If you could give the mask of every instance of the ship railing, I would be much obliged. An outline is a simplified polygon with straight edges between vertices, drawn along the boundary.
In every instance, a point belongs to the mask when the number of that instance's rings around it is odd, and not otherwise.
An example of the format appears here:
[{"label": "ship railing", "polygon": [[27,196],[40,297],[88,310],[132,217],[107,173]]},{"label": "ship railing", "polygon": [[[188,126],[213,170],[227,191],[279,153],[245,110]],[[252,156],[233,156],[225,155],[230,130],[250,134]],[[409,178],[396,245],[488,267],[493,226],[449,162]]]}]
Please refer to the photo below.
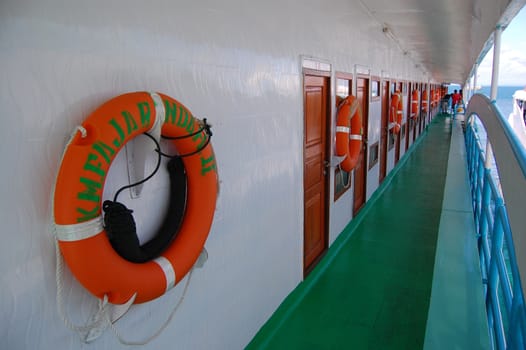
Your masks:
[{"label": "ship railing", "polygon": [[[526,327],[526,311],[522,283],[526,278],[526,211],[524,210],[526,202],[526,151],[515,135],[509,124],[497,107],[495,101],[491,101],[484,95],[476,94],[471,98],[466,116],[466,146],[474,216],[477,231],[478,245],[490,336],[494,349],[525,349]],[[477,129],[481,124],[484,128],[489,146],[483,146]],[[498,172],[499,182],[492,175],[491,166],[493,157]],[[476,123],[476,117],[481,121]]]}]

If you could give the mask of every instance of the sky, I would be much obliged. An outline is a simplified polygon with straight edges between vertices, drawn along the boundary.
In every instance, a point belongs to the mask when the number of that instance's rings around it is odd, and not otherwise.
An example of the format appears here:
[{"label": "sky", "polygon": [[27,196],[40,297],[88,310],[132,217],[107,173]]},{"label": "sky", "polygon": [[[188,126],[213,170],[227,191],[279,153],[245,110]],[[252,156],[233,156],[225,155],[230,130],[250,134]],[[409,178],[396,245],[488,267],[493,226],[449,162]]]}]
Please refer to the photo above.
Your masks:
[{"label": "sky", "polygon": [[[501,51],[499,69],[499,86],[518,86],[522,87],[526,86],[526,5],[502,33],[501,42]],[[493,49],[491,49],[481,63],[478,69],[478,77],[477,85],[486,86],[491,85],[491,76],[493,56]]]}]

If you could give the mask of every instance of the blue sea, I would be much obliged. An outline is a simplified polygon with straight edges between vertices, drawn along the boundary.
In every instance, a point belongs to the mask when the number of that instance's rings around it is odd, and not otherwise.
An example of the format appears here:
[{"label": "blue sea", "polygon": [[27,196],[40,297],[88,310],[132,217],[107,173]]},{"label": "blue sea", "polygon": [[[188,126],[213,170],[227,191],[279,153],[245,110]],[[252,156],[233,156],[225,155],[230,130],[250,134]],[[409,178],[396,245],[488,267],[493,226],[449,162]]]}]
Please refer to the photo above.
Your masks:
[{"label": "blue sea", "polygon": [[[499,86],[497,92],[497,106],[502,114],[503,118],[507,118],[513,110],[513,95],[517,90],[521,90],[524,88],[521,86]],[[481,122],[477,119],[475,122],[476,128],[478,132],[479,139],[484,151],[486,148],[486,132]],[[499,174],[497,170],[497,166],[493,158],[491,172],[494,178],[499,186],[500,188],[499,179]],[[475,91],[477,93],[485,95],[489,97],[491,88],[490,86],[484,86],[480,90]]]},{"label": "blue sea", "polygon": [[[507,118],[513,110],[513,95],[517,90],[521,90],[525,87],[519,86],[499,86],[497,92],[497,97],[496,102],[497,106],[504,117]],[[477,119],[476,124],[480,140],[483,147],[485,150],[486,140],[486,133],[481,123]],[[500,187],[499,181],[499,177],[495,160],[493,160],[492,163],[491,172],[499,187]],[[476,91],[489,97],[490,93],[490,86],[483,86],[480,90]]]},{"label": "blue sea", "polygon": [[[525,86],[499,86],[497,92],[497,98],[496,103],[501,112],[503,116],[507,118],[513,110],[513,99],[512,97],[516,90],[522,90]],[[483,94],[489,97],[490,93],[490,86],[484,86],[479,90],[475,92]]]}]

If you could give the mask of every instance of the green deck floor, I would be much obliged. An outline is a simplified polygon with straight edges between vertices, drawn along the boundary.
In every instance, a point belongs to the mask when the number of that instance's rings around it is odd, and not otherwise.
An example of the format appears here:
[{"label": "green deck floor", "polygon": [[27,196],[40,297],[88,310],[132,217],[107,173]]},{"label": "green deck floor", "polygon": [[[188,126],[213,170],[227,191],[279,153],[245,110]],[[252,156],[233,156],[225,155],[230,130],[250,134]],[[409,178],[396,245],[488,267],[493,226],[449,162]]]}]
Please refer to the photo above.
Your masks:
[{"label": "green deck floor", "polygon": [[376,199],[369,202],[359,215],[340,236],[314,271],[288,297],[246,348],[255,349],[423,349],[432,283],[436,250],[450,145],[451,125],[448,118],[437,116],[419,142],[405,158],[405,165],[398,168],[394,176],[388,177],[389,185],[383,187]]}]

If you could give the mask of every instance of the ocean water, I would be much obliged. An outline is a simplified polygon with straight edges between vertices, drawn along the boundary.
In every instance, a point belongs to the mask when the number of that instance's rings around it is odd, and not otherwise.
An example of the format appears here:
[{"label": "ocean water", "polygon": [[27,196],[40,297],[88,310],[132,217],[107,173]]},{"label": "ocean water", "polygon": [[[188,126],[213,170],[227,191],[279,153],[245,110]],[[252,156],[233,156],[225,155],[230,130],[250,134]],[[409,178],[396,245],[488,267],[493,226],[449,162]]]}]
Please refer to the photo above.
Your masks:
[{"label": "ocean water", "polygon": [[[525,86],[499,86],[497,92],[497,96],[496,103],[501,112],[506,119],[513,110],[513,99],[512,97],[516,90],[522,90]],[[476,93],[481,93],[489,97],[490,93],[490,86],[484,86]]]},{"label": "ocean water", "polygon": [[[496,102],[498,109],[506,119],[513,110],[513,95],[515,91],[523,89],[523,87],[517,86],[499,86],[497,92],[497,97]],[[479,137],[479,139],[484,150],[485,150],[487,138],[486,133],[482,124],[477,118],[475,124]],[[497,186],[500,190],[500,183],[497,165],[494,158],[491,163],[492,163],[491,170],[492,177],[496,180]],[[476,92],[483,94],[489,97],[490,93],[490,86],[484,86]]]}]

